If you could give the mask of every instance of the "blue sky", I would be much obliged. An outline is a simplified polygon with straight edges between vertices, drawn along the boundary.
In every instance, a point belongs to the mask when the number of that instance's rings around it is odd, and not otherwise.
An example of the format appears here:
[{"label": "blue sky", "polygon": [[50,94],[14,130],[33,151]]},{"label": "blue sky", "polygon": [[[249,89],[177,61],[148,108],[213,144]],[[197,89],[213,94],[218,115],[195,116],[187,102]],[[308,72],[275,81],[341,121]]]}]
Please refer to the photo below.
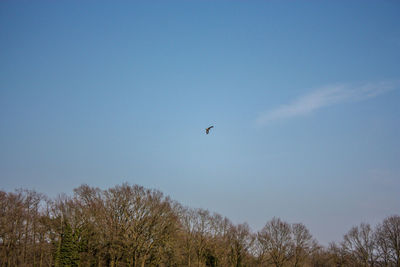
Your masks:
[{"label": "blue sky", "polygon": [[[185,205],[204,208],[221,213],[237,223],[247,221],[254,230],[258,230],[275,215],[289,222],[303,222],[318,240],[325,244],[332,240],[339,240],[350,227],[361,222],[377,223],[387,216],[400,213],[400,175],[400,3],[395,1],[120,1],[0,1],[0,189],[32,188],[52,196],[62,192],[71,193],[72,189],[84,183],[104,189],[125,182],[158,189]],[[210,135],[205,135],[204,128],[215,125]]]}]

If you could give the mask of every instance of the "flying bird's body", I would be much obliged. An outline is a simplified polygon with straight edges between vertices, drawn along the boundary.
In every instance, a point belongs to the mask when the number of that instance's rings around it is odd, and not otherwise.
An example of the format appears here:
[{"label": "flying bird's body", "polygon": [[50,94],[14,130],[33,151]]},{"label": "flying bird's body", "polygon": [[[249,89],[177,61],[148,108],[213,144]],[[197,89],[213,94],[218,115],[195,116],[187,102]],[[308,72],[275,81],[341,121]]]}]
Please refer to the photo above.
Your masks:
[{"label": "flying bird's body", "polygon": [[210,129],[214,127],[215,126],[211,126],[207,128],[206,129],[206,134],[209,134]]}]

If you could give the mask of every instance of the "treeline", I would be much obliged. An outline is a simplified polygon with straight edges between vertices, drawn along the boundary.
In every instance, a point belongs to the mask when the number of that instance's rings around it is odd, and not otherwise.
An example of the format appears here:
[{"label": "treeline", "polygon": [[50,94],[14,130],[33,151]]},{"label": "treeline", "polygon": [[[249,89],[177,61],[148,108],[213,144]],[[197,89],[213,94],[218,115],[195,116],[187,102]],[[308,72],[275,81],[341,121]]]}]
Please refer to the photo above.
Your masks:
[{"label": "treeline", "polygon": [[223,216],[201,209],[193,209],[185,207],[165,196],[160,191],[147,189],[140,186],[123,184],[106,190],[102,190],[85,185],[76,188],[72,197],[64,195],[52,200],[42,194],[28,190],[18,190],[14,192],[0,192],[0,266],[191,266],[322,266],[400,266],[400,216],[392,216],[387,218],[374,229],[368,224],[363,223],[350,229],[344,236],[341,243],[332,243],[327,247],[321,247],[302,223],[290,224],[278,218],[272,218],[259,232],[252,232],[246,223],[235,225]]}]

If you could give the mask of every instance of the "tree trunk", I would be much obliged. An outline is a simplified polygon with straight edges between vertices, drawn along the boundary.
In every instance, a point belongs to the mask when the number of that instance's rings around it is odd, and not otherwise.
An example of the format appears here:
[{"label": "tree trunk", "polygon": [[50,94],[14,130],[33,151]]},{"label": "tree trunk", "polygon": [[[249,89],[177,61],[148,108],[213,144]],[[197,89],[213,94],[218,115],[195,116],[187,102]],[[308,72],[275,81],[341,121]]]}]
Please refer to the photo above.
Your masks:
[{"label": "tree trunk", "polygon": [[40,263],[39,267],[42,267],[43,261],[43,251],[41,247],[40,252]]},{"label": "tree trunk", "polygon": [[[36,248],[35,233],[36,229],[35,220],[33,220],[33,244],[32,242],[33,246],[32,248],[33,254],[33,266],[35,267],[36,265]],[[41,243],[40,241],[40,245],[41,247]]]},{"label": "tree trunk", "polygon": [[145,267],[145,264],[147,256],[143,256],[142,262],[141,263],[141,267]]},{"label": "tree trunk", "polygon": [[27,211],[27,216],[25,228],[25,235],[23,251],[23,262],[25,266],[26,264],[26,258],[27,250],[28,234],[29,218],[29,214],[30,210],[29,209],[29,205]]}]

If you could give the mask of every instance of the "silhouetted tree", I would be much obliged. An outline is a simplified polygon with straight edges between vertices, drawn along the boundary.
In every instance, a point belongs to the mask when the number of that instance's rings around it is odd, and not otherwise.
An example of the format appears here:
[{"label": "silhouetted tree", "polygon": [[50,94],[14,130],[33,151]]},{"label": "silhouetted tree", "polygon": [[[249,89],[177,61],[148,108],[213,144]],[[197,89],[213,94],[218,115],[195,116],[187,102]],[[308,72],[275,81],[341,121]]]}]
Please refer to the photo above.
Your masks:
[{"label": "silhouetted tree", "polygon": [[266,224],[260,232],[258,232],[257,239],[260,245],[261,250],[262,262],[266,261],[268,263],[272,264],[277,267],[281,267],[285,264],[290,261],[293,255],[293,246],[291,238],[291,227],[287,222],[282,221],[278,218],[274,218]]},{"label": "silhouetted tree", "polygon": [[388,260],[396,266],[400,267],[400,216],[395,215],[384,219],[383,223],[379,226],[377,231],[379,236],[378,240],[378,246],[381,252],[385,254],[384,256],[386,260]]},{"label": "silhouetted tree", "polygon": [[239,267],[246,266],[247,259],[250,249],[253,244],[254,238],[247,223],[243,223],[245,224],[240,224],[236,226],[232,226],[230,230],[229,237],[229,241],[230,251],[229,255],[231,266]]},{"label": "silhouetted tree", "polygon": [[297,224],[293,224],[291,228],[292,232],[293,252],[293,265],[294,267],[303,266],[308,256],[311,255],[313,249],[317,246],[315,241],[313,243],[312,236],[309,231],[304,225],[300,223],[295,223]]},{"label": "silhouetted tree", "polygon": [[41,194],[31,190],[17,190],[13,192],[0,191],[0,266],[52,267],[61,266],[130,266],[134,267],[153,266],[165,267],[170,266],[229,266],[233,267],[244,266],[302,266],[306,267],[373,266],[400,267],[400,216],[396,215],[387,218],[373,230],[369,224],[361,224],[352,228],[344,236],[340,244],[331,243],[328,248],[320,247],[302,223],[290,224],[275,217],[254,235],[246,223],[235,225],[226,218],[207,210],[186,208],[164,196],[160,191],[147,189],[137,185],[122,184],[105,190],[84,185],[75,189],[72,197],[64,195],[50,199]]},{"label": "silhouetted tree", "polygon": [[376,247],[373,232],[369,224],[362,223],[358,226],[352,227],[350,231],[344,236],[344,240],[343,244],[344,248],[347,252],[353,256],[354,264],[361,266],[374,266],[376,260],[376,256],[375,251]]}]

